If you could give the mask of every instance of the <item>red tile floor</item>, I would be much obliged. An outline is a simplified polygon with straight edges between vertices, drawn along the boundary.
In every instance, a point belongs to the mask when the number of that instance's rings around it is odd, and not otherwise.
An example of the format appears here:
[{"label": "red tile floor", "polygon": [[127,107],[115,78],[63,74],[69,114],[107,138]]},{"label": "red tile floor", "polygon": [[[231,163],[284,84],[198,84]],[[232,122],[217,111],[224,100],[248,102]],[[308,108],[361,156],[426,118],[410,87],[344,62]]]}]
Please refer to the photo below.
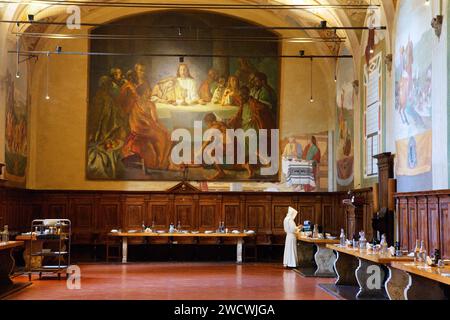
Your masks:
[{"label": "red tile floor", "polygon": [[[124,265],[120,264],[81,264],[81,290],[68,290],[66,284],[66,280],[59,280],[55,277],[39,280],[36,274],[32,279],[32,285],[19,292],[9,296],[8,299],[62,300],[67,299],[80,300],[103,299],[167,299],[210,300],[227,299],[242,300],[246,299],[265,300],[315,300],[336,299],[317,286],[321,283],[332,283],[335,279],[306,278],[302,277],[293,271],[284,269],[280,264],[258,263],[250,263],[239,265],[232,263],[175,263],[132,263]],[[28,281],[28,275],[14,277],[14,281]]]}]

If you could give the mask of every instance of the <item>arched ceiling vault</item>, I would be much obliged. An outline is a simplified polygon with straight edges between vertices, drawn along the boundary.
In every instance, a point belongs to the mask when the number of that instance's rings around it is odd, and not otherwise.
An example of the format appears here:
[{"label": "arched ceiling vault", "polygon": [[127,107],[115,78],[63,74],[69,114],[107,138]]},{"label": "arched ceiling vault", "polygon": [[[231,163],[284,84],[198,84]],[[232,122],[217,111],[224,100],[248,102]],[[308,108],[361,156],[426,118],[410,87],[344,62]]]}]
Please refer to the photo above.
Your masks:
[{"label": "arched ceiling vault", "polygon": [[[271,26],[317,26],[321,20],[326,20],[329,26],[363,26],[365,18],[365,11],[361,10],[333,9],[324,8],[320,9],[298,10],[235,10],[231,14],[263,25]],[[285,4],[290,5],[313,4],[370,4],[381,4],[381,14],[385,15],[388,29],[391,29],[395,11],[395,0],[280,0],[276,1],[270,0],[234,0],[222,2],[233,4]],[[57,6],[37,4],[10,4],[5,6],[3,19],[18,20],[27,20],[27,14],[35,14],[35,20],[63,21],[67,15],[65,6]],[[82,22],[106,23],[124,16],[153,10],[151,9],[123,8],[88,7],[82,7]],[[359,50],[361,35],[361,31],[355,30],[339,30],[338,35],[347,39],[345,44],[352,53],[356,54]],[[327,46],[321,43],[317,43],[317,53],[330,54],[334,49],[332,45]],[[314,36],[328,36],[324,32],[310,31],[302,31],[303,35]],[[58,27],[50,26],[39,27],[40,32],[58,31]],[[192,3],[192,0],[165,0],[166,3]],[[281,34],[288,36],[299,35],[299,31],[288,31]],[[19,29],[23,32],[31,29],[28,23]],[[121,2],[145,2],[142,0],[121,0]],[[209,4],[210,0],[198,0],[194,2]],[[11,24],[8,31],[13,31],[16,25]],[[221,12],[230,14],[229,10],[216,10]]]}]

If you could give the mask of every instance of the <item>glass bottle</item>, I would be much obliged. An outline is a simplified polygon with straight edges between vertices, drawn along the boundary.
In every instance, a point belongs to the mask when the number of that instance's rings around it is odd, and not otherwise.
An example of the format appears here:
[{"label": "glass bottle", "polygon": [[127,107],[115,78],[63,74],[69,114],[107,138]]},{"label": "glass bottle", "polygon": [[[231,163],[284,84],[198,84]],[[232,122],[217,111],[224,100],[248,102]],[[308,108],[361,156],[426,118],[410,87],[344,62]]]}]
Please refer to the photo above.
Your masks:
[{"label": "glass bottle", "polygon": [[439,249],[435,249],[433,257],[433,262],[436,266],[438,263],[438,262],[441,258],[440,251]]},{"label": "glass bottle", "polygon": [[7,243],[9,240],[9,236],[8,225],[6,225],[4,226],[3,237],[3,242]]},{"label": "glass bottle", "polygon": [[181,223],[182,222],[178,221],[177,226],[177,230],[180,231],[181,231],[181,230],[182,226],[181,228]]},{"label": "glass bottle", "polygon": [[142,232],[145,232],[145,228],[146,229],[144,221],[142,223]]},{"label": "glass bottle", "polygon": [[155,228],[155,222],[156,221],[152,220],[152,227],[151,225],[152,232]]},{"label": "glass bottle", "polygon": [[366,240],[364,231],[362,231],[359,233],[360,237],[359,242],[359,246],[360,250],[365,250],[367,247],[367,240]]},{"label": "glass bottle", "polygon": [[340,240],[340,247],[345,247],[346,243],[346,237],[344,231],[344,229],[341,229]]},{"label": "glass bottle", "polygon": [[420,258],[420,262],[422,263],[426,263],[427,253],[424,245],[424,241],[422,239],[419,253]]},{"label": "glass bottle", "polygon": [[416,240],[416,243],[414,251],[414,261],[416,264],[419,263],[420,258],[419,255],[420,251],[419,240]]},{"label": "glass bottle", "polygon": [[402,253],[400,243],[398,240],[396,243],[395,241],[395,256],[397,257],[401,257],[402,255]]},{"label": "glass bottle", "polygon": [[318,238],[318,232],[319,234],[318,229],[318,225],[316,224],[314,225],[313,234],[313,238],[316,239]]},{"label": "glass bottle", "polygon": [[385,234],[384,233],[381,237],[380,245],[381,247],[381,253],[383,254],[387,254],[388,249],[388,245],[387,243]]}]

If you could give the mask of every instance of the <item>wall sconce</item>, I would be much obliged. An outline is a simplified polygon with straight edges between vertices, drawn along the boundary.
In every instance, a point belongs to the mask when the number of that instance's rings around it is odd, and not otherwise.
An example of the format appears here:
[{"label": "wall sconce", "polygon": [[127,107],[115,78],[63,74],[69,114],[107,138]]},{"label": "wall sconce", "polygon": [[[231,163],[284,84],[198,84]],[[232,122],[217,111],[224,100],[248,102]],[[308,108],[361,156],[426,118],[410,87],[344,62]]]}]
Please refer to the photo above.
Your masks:
[{"label": "wall sconce", "polygon": [[354,80],[352,83],[353,89],[356,95],[359,95],[359,82],[358,80]]},{"label": "wall sconce", "polygon": [[391,54],[387,54],[385,58],[385,62],[386,66],[388,72],[391,73],[392,69],[393,55]]},{"label": "wall sconce", "polygon": [[442,31],[443,19],[443,15],[435,15],[437,16],[432,19],[431,25],[435,31],[436,36],[439,38],[440,38]]},{"label": "wall sconce", "polygon": [[435,6],[433,6],[430,0],[426,0],[426,4],[431,7],[431,14],[433,18],[432,17],[431,25],[434,30],[437,37],[440,38],[442,31],[443,19],[443,14],[442,9],[443,5],[442,0],[437,1],[437,14],[434,13]]}]

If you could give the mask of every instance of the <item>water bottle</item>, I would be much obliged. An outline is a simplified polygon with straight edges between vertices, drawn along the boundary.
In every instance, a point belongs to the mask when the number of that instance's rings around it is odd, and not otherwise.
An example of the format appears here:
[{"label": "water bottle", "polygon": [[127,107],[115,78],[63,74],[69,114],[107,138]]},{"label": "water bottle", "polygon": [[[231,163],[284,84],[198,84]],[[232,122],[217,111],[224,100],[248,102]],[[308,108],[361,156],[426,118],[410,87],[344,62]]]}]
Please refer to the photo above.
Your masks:
[{"label": "water bottle", "polygon": [[341,229],[340,240],[340,247],[345,247],[346,243],[346,237],[344,231],[344,229]]},{"label": "water bottle", "polygon": [[5,225],[4,228],[4,230],[2,234],[2,242],[7,243],[9,240],[9,236],[8,225]]},{"label": "water bottle", "polygon": [[367,248],[367,240],[366,240],[364,231],[362,231],[358,234],[360,235],[359,244],[360,250],[366,250]]},{"label": "water bottle", "polygon": [[420,262],[420,251],[419,240],[416,240],[416,243],[414,251],[414,261],[416,264]]},{"label": "water bottle", "polygon": [[422,239],[419,253],[420,259],[418,260],[422,263],[426,264],[427,257],[427,253],[424,245],[424,241]]},{"label": "water bottle", "polygon": [[381,243],[380,241],[381,249],[381,253],[383,254],[387,254],[388,249],[388,245],[387,243],[385,234],[384,233],[381,237]]}]

